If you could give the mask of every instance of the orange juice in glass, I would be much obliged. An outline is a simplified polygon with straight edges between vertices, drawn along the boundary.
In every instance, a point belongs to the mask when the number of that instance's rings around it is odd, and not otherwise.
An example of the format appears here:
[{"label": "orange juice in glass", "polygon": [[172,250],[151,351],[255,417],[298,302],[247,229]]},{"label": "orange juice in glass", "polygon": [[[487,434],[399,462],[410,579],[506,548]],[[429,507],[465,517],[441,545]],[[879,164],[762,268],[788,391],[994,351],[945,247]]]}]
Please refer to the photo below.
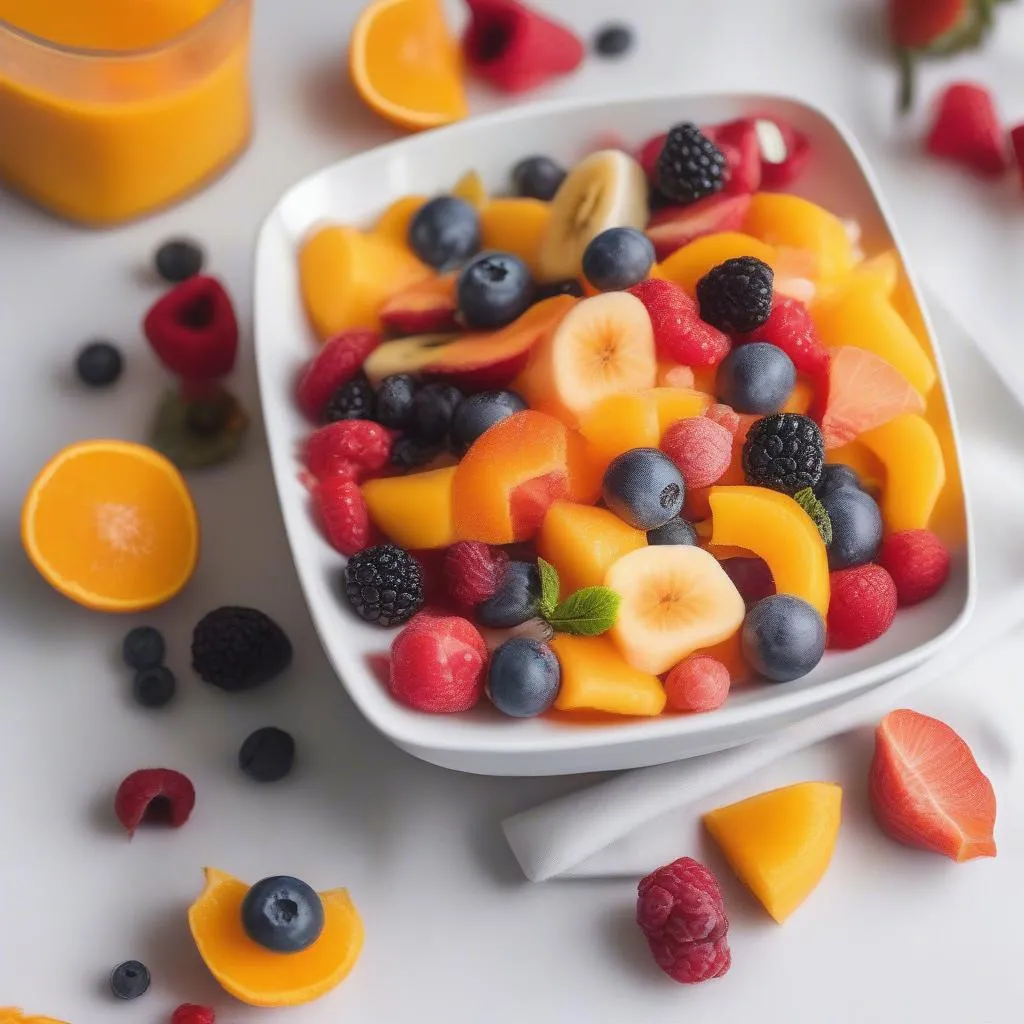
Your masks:
[{"label": "orange juice in glass", "polygon": [[63,217],[90,225],[110,225],[138,217],[186,195],[219,173],[244,149],[252,130],[248,69],[251,0],[0,0],[0,182]]}]

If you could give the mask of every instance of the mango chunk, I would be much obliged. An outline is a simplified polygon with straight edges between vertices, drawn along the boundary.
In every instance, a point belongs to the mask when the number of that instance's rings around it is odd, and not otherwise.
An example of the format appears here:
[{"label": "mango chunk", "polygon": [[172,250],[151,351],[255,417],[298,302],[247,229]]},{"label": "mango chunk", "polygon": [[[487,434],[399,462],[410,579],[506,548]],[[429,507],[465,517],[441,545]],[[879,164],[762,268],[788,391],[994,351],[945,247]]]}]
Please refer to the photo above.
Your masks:
[{"label": "mango chunk", "polygon": [[452,508],[452,486],[456,467],[445,468],[401,476],[373,479],[363,484],[361,488],[373,524],[393,542],[408,549],[422,550],[447,547],[455,542]]},{"label": "mango chunk", "polygon": [[604,636],[582,637],[557,633],[551,645],[561,665],[561,686],[554,707],[562,711],[590,710],[629,716],[657,716],[664,710],[666,699],[663,687],[657,676],[634,669],[622,657],[613,643]]}]

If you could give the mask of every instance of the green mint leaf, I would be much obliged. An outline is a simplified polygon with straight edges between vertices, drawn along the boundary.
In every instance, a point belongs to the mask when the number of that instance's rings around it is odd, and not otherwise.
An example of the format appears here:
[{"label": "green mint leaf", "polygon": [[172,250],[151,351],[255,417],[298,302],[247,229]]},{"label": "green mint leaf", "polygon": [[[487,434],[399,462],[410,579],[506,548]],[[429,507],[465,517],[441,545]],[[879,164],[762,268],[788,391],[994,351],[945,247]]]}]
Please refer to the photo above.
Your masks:
[{"label": "green mint leaf", "polygon": [[811,488],[808,487],[796,493],[794,499],[814,522],[826,546],[831,545],[833,537],[831,521],[828,513]]},{"label": "green mint leaf", "polygon": [[547,616],[549,624],[557,631],[583,636],[594,636],[604,633],[614,625],[621,600],[621,596],[616,592],[604,586],[583,587],[575,592],[557,606],[551,615]]},{"label": "green mint leaf", "polygon": [[553,565],[539,556],[537,562],[541,585],[540,614],[545,618],[550,618],[558,606],[560,593],[560,581],[557,571]]}]

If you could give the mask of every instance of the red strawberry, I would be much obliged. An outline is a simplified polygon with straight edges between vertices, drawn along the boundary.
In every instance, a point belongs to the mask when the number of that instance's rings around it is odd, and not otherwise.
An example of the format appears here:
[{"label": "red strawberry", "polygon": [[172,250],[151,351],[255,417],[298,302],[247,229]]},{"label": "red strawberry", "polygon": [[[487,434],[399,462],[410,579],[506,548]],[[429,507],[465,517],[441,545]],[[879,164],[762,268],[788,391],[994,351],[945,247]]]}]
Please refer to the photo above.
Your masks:
[{"label": "red strawberry", "polygon": [[892,534],[884,540],[878,559],[892,577],[896,588],[898,604],[903,607],[915,605],[929,598],[939,591],[947,580],[950,569],[950,553],[936,534],[926,529],[915,529]]},{"label": "red strawberry", "polygon": [[886,716],[876,730],[876,744],[869,777],[869,793],[874,814],[883,830],[893,839],[910,846],[940,853],[958,862],[997,855],[993,834],[996,815],[996,797],[990,781],[981,770],[966,742],[945,723],[911,710],[899,709]]},{"label": "red strawberry", "polygon": [[358,484],[341,476],[330,476],[318,482],[313,493],[318,518],[329,543],[343,555],[352,556],[372,544],[373,530],[366,504]]},{"label": "red strawberry", "polygon": [[805,305],[798,300],[784,296],[777,296],[768,319],[758,330],[743,338],[742,341],[766,341],[782,349],[791,359],[798,373],[804,374],[816,381],[827,375],[829,364],[829,354],[819,337],[814,323]]},{"label": "red strawberry", "polygon": [[876,640],[886,632],[895,618],[897,597],[895,584],[887,571],[879,565],[866,564],[836,571],[830,573],[830,586],[831,592],[827,619],[829,647],[835,649],[854,649]]},{"label": "red strawberry", "polygon": [[635,153],[636,158],[643,169],[649,183],[654,186],[658,186],[658,177],[657,168],[659,159],[667,137],[667,133],[660,133],[647,140]]},{"label": "red strawberry", "polygon": [[760,188],[762,180],[762,157],[754,119],[742,118],[727,123],[703,128],[702,132],[719,146],[726,158],[729,175],[724,192],[731,194],[752,194]]},{"label": "red strawberry", "polygon": [[501,548],[492,548],[480,542],[462,541],[454,544],[445,553],[442,570],[447,592],[460,607],[471,609],[494,595],[498,590],[509,560],[508,555]]},{"label": "red strawberry", "polygon": [[174,1010],[171,1020],[171,1024],[215,1024],[215,1012],[212,1008],[195,1004],[182,1004]]},{"label": "red strawberry", "polygon": [[653,212],[645,232],[654,245],[656,258],[661,261],[681,247],[702,236],[713,233],[739,230],[745,220],[751,201],[750,195],[729,195],[722,193],[704,198],[686,206],[668,206]]},{"label": "red strawberry", "polygon": [[960,28],[969,16],[971,0],[890,0],[888,13],[890,38],[897,47],[912,49],[926,49],[948,34]]},{"label": "red strawberry", "polygon": [[378,333],[364,329],[358,329],[344,332],[327,341],[307,366],[298,384],[297,397],[300,408],[314,422],[320,422],[327,402],[337,388],[351,379],[357,374],[366,358],[379,344],[380,339]]},{"label": "red strawberry", "polygon": [[1023,182],[1024,182],[1024,124],[1020,124],[1012,128],[1009,133],[1011,144],[1016,162]]},{"label": "red strawberry", "polygon": [[778,129],[784,148],[784,153],[777,154],[782,159],[776,159],[776,154],[768,154],[761,150],[761,187],[765,189],[783,189],[794,183],[801,175],[809,162],[812,152],[810,138],[780,118],[759,118],[759,120],[770,120]]},{"label": "red strawberry", "polygon": [[997,177],[1005,172],[1008,166],[1006,135],[999,118],[991,94],[982,86],[974,83],[960,82],[949,86],[939,99],[937,113],[927,138],[927,150],[933,155],[949,159],[985,176]]},{"label": "red strawberry", "polygon": [[350,479],[364,478],[383,469],[389,462],[392,445],[392,435],[387,429],[374,422],[365,420],[342,420],[317,429],[306,441],[303,455],[306,469],[319,480],[340,472]]},{"label": "red strawberry", "polygon": [[730,342],[725,334],[700,319],[696,303],[681,287],[667,280],[652,278],[641,282],[628,290],[645,305],[652,322],[655,344],[659,354],[675,362],[692,367],[716,366],[730,351]]},{"label": "red strawberry", "polygon": [[515,0],[467,0],[470,14],[470,22],[463,38],[462,45],[468,68],[479,77],[507,93],[521,93],[537,87],[553,76],[573,71],[584,59],[584,45],[571,30]]}]

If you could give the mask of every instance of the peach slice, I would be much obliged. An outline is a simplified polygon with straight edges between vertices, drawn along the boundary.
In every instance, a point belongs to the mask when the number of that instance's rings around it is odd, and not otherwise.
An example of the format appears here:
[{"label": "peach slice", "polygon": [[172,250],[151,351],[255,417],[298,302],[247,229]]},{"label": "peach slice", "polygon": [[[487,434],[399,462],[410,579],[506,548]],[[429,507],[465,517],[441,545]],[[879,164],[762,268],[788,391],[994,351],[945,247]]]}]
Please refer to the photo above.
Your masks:
[{"label": "peach slice", "polygon": [[439,469],[399,476],[371,479],[362,485],[361,490],[372,521],[391,541],[408,549],[423,550],[447,547],[455,542],[452,511],[452,489],[455,467],[447,467]]},{"label": "peach slice", "polygon": [[609,395],[581,414],[579,422],[580,432],[586,440],[595,460],[605,467],[617,456],[633,448],[658,446],[660,435],[658,408],[649,398],[650,391],[633,391]]},{"label": "peach slice", "polygon": [[559,711],[595,711],[628,716],[657,716],[663,711],[666,701],[665,690],[656,675],[636,669],[625,660],[612,642],[606,636],[584,637],[561,633],[556,635],[551,644],[561,666],[561,685],[554,706]]},{"label": "peach slice", "polygon": [[480,219],[483,248],[511,253],[521,258],[536,277],[539,273],[538,256],[541,242],[551,215],[551,204],[538,199],[514,197],[492,199],[484,205],[480,213]]},{"label": "peach slice", "polygon": [[458,329],[457,319],[456,274],[445,274],[416,283],[388,299],[381,307],[379,316],[383,326],[393,333],[404,335],[416,335],[428,333],[453,332]]},{"label": "peach slice", "polygon": [[772,247],[748,234],[737,232],[723,232],[704,236],[679,249],[658,265],[659,276],[672,281],[681,286],[693,298],[696,294],[696,283],[712,268],[731,258],[746,256],[756,257],[774,268],[777,259]]}]

